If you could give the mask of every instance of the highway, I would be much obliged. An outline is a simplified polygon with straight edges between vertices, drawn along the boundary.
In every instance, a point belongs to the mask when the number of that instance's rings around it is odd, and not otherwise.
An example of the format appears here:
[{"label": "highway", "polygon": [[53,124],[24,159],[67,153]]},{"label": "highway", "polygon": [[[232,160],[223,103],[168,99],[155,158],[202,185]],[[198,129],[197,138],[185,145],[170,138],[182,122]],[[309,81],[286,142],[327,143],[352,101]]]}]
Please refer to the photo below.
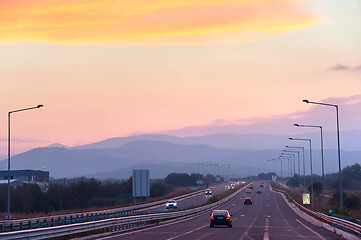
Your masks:
[{"label": "highway", "polygon": [[[209,197],[205,196],[205,191],[201,192],[201,193],[177,200],[177,210],[187,209],[188,208],[193,206],[197,206],[201,205],[205,203]],[[215,187],[212,190],[213,195],[216,194],[226,191],[225,185],[226,186],[231,184],[221,183],[211,187]],[[170,210],[166,210],[165,208],[165,204],[161,206],[156,206],[148,208],[146,209],[151,212],[155,212],[172,211]]]},{"label": "highway", "polygon": [[[209,223],[210,215],[211,211],[186,218],[167,222],[159,225],[122,233],[116,233],[113,235],[96,239],[122,239],[126,240],[147,239],[172,240],[217,239],[244,240],[248,239],[253,240],[261,240],[278,239],[282,240],[311,239],[319,239],[323,240],[330,239],[343,239],[342,237],[321,227],[315,226],[309,223],[297,215],[287,204],[279,193],[271,192],[267,181],[264,188],[259,186],[261,182],[254,182],[255,188],[248,194],[243,190],[233,198],[219,208],[229,210],[232,215],[233,228],[221,227],[210,228]],[[243,205],[243,201],[245,197],[251,197],[253,200],[253,205]],[[263,194],[256,194],[257,189],[261,190]]]}]

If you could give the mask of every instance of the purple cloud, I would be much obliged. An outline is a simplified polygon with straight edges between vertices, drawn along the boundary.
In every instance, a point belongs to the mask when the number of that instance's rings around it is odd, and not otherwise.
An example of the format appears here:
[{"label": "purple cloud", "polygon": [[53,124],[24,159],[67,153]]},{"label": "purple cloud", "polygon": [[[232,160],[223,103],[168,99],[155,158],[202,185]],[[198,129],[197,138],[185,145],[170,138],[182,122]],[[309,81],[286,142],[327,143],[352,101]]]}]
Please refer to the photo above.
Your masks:
[{"label": "purple cloud", "polygon": [[357,66],[352,70],[357,71],[361,71],[361,65]]},{"label": "purple cloud", "polygon": [[350,67],[345,65],[339,64],[338,64],[334,66],[328,69],[328,70],[335,71],[345,71],[350,69]]}]

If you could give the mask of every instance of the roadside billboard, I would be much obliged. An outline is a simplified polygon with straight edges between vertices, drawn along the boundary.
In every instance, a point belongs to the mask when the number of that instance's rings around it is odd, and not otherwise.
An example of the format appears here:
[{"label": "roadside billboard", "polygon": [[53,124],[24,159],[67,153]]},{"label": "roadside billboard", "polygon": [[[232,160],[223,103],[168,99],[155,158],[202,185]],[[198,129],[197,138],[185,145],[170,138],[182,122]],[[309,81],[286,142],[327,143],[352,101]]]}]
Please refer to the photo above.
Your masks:
[{"label": "roadside billboard", "polygon": [[147,169],[144,169],[140,170],[133,170],[133,197],[149,197],[150,195],[150,177],[149,170]]}]

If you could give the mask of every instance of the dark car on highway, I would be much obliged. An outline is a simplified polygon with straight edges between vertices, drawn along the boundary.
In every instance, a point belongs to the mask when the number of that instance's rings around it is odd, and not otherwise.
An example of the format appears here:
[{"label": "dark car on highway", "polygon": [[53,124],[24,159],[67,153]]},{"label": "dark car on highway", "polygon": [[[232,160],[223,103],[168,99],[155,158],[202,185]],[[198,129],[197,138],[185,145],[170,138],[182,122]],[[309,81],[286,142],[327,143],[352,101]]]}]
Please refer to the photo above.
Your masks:
[{"label": "dark car on highway", "polygon": [[261,190],[257,190],[256,194],[257,192],[257,194],[261,194]]},{"label": "dark car on highway", "polygon": [[252,205],[253,203],[251,198],[245,198],[244,201],[244,205]]},{"label": "dark car on highway", "polygon": [[229,227],[232,227],[232,222],[231,217],[232,215],[226,210],[214,210],[210,216],[211,216],[210,223],[210,227],[214,227],[216,225],[225,225]]}]

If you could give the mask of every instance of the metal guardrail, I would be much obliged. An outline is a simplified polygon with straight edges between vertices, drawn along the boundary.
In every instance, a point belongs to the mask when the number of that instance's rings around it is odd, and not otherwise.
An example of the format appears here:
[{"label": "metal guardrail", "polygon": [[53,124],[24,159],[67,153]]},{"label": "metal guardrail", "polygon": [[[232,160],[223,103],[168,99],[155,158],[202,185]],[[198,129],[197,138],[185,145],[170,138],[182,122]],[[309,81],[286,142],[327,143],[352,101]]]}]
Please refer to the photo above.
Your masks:
[{"label": "metal guardrail", "polygon": [[352,218],[347,216],[340,215],[332,213],[331,216],[334,217],[345,220],[353,222],[361,226],[361,220]]},{"label": "metal guardrail", "polygon": [[361,225],[358,224],[338,217],[330,216],[326,214],[318,212],[313,211],[303,206],[289,196],[287,192],[279,189],[276,189],[272,187],[273,190],[279,192],[283,193],[289,197],[291,199],[293,203],[301,209],[309,214],[325,221],[331,224],[332,226],[353,234],[357,236],[361,237]]},{"label": "metal guardrail", "polygon": [[116,231],[131,228],[142,226],[153,223],[157,221],[166,220],[185,216],[194,214],[215,208],[217,206],[226,202],[232,198],[241,191],[249,185],[247,185],[223,199],[215,203],[210,204],[200,207],[188,210],[178,211],[166,213],[159,213],[143,215],[131,216],[110,219],[106,219],[97,221],[58,226],[43,228],[26,230],[10,232],[6,233],[0,233],[0,240],[11,239],[47,239],[61,236],[70,235],[78,233],[87,232],[103,229],[107,229],[109,231]]},{"label": "metal guardrail", "polygon": [[[166,203],[167,199],[159,201],[127,207],[112,209],[100,211],[80,213],[52,216],[37,218],[17,220],[5,221],[0,221],[0,233],[7,232],[32,229],[39,228],[49,227],[79,223],[101,220],[112,218],[117,218],[127,216],[132,216],[137,215],[148,214],[148,212],[140,211],[135,211],[139,209],[143,209],[156,206],[161,205]],[[176,200],[181,199],[199,194],[204,192],[204,190],[201,190],[193,192],[173,198]]]}]

